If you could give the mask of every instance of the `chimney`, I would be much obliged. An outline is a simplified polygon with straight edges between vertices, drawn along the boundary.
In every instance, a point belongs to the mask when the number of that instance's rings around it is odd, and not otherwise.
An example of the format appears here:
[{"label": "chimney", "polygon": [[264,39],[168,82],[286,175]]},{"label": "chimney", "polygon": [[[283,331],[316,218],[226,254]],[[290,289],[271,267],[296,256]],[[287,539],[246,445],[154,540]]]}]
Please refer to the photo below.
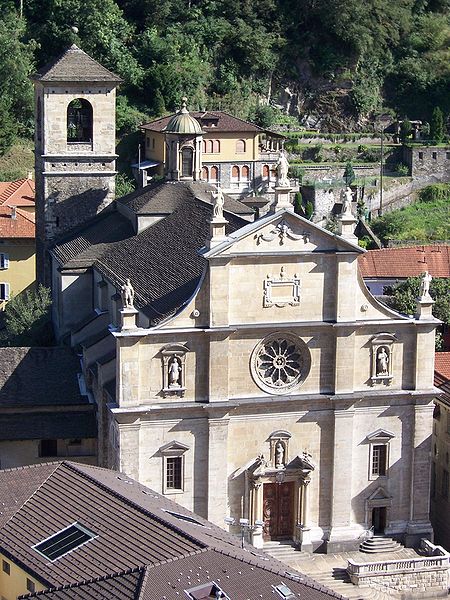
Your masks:
[{"label": "chimney", "polygon": [[30,169],[27,173],[27,179],[29,180],[33,180],[33,171],[31,170]]},{"label": "chimney", "polygon": [[16,219],[17,217],[16,207],[14,206],[12,206],[11,209],[11,217],[12,219]]}]

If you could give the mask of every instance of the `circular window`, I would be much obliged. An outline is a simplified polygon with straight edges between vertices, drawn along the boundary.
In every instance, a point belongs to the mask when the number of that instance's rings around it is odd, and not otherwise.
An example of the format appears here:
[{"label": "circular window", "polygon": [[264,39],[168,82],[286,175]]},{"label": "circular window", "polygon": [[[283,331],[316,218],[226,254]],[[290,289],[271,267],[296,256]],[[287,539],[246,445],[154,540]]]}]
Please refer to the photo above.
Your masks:
[{"label": "circular window", "polygon": [[262,389],[270,393],[283,394],[297,387],[307,376],[310,366],[310,354],[305,343],[297,337],[291,334],[277,333],[267,337],[255,347],[251,360],[251,372],[256,384]]}]

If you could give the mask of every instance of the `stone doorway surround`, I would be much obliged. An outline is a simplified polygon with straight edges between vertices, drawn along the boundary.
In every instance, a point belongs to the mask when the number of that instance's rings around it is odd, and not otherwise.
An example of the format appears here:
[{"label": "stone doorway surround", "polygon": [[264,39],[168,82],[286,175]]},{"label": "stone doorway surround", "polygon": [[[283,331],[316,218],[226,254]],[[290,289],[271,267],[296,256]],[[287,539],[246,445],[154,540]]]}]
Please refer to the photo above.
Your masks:
[{"label": "stone doorway surround", "polygon": [[[257,457],[247,465],[245,472],[245,492],[248,509],[248,516],[251,524],[258,522],[264,522],[264,486],[268,484],[280,484],[293,482],[292,528],[290,538],[295,544],[303,549],[310,549],[311,547],[308,506],[309,502],[308,486],[311,480],[310,476],[315,467],[309,454],[304,452],[290,460],[288,454],[288,437],[282,437],[281,433],[290,436],[287,432],[275,432],[271,437],[271,457],[266,461],[262,455]],[[262,548],[264,541],[263,527],[253,527],[251,543],[258,548]],[[280,445],[276,446],[281,439],[283,446],[283,456],[281,461],[281,454]],[[278,447],[278,460],[276,453]]]}]

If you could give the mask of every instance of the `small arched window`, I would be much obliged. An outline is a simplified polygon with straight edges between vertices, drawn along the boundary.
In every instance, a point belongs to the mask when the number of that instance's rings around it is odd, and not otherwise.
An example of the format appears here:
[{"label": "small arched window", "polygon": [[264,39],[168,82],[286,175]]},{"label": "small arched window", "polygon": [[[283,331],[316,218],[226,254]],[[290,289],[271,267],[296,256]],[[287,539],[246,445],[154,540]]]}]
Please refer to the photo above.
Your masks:
[{"label": "small arched window", "polygon": [[210,170],[210,181],[214,181],[214,182],[218,181],[218,167],[216,166],[212,166]]},{"label": "small arched window", "polygon": [[212,152],[215,153],[220,153],[220,141],[218,140],[213,140],[213,145]]},{"label": "small arched window", "polygon": [[246,150],[246,141],[241,139],[236,141],[236,153],[244,153]]},{"label": "small arched window", "polygon": [[263,165],[262,175],[264,179],[269,179],[270,174],[270,170],[268,165]]},{"label": "small arched window", "polygon": [[250,172],[249,167],[245,165],[244,165],[241,170],[241,179],[247,181],[249,180]]},{"label": "small arched window", "polygon": [[234,165],[232,168],[232,170],[231,175],[232,179],[238,180],[239,179],[240,171],[238,166]]},{"label": "small arched window", "polygon": [[93,130],[93,112],[92,105],[87,100],[77,98],[70,102],[67,109],[67,141],[72,142],[87,143],[92,142]]},{"label": "small arched window", "polygon": [[202,140],[202,152],[205,153],[206,153],[206,140]]},{"label": "small arched window", "polygon": [[202,169],[202,179],[205,181],[209,181],[209,177],[208,168],[204,166]]},{"label": "small arched window", "polygon": [[193,152],[192,148],[187,147],[182,149],[182,160],[181,177],[192,177],[193,173]]}]

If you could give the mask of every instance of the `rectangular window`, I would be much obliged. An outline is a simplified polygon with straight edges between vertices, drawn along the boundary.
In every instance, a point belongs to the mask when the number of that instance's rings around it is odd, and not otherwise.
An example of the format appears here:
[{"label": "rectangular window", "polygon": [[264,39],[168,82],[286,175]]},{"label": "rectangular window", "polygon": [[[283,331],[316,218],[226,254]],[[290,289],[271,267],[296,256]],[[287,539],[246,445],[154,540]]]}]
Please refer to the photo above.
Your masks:
[{"label": "rectangular window", "polygon": [[180,455],[180,457],[168,457],[166,460],[166,490],[175,489],[179,490],[183,488],[182,481],[182,475],[183,459]]},{"label": "rectangular window", "polygon": [[387,447],[385,444],[373,445],[372,456],[372,464],[371,473],[374,477],[386,475],[387,451]]},{"label": "rectangular window", "polygon": [[447,160],[450,159],[450,152],[447,151],[446,154],[446,158]]},{"label": "rectangular window", "polygon": [[5,253],[0,253],[0,269],[4,270],[9,268],[9,255]]},{"label": "rectangular window", "polygon": [[41,440],[39,448],[39,457],[53,457],[57,456],[57,440]]},{"label": "rectangular window", "polygon": [[10,284],[8,283],[0,283],[0,300],[9,300],[10,296]]},{"label": "rectangular window", "polygon": [[5,574],[10,575],[10,565],[7,561],[3,560],[2,561],[2,569]]},{"label": "rectangular window", "polygon": [[28,578],[27,577],[26,583],[27,591],[33,593],[35,592],[35,583],[31,580]]},{"label": "rectangular window", "polygon": [[437,152],[432,152],[432,157],[435,161],[437,158]]},{"label": "rectangular window", "polygon": [[423,152],[419,152],[418,155],[420,160],[423,160],[424,156],[424,153]]},{"label": "rectangular window", "polygon": [[443,498],[448,499],[449,495],[449,473],[448,471],[444,469],[443,471],[442,478],[442,486],[441,493],[443,497]]}]

